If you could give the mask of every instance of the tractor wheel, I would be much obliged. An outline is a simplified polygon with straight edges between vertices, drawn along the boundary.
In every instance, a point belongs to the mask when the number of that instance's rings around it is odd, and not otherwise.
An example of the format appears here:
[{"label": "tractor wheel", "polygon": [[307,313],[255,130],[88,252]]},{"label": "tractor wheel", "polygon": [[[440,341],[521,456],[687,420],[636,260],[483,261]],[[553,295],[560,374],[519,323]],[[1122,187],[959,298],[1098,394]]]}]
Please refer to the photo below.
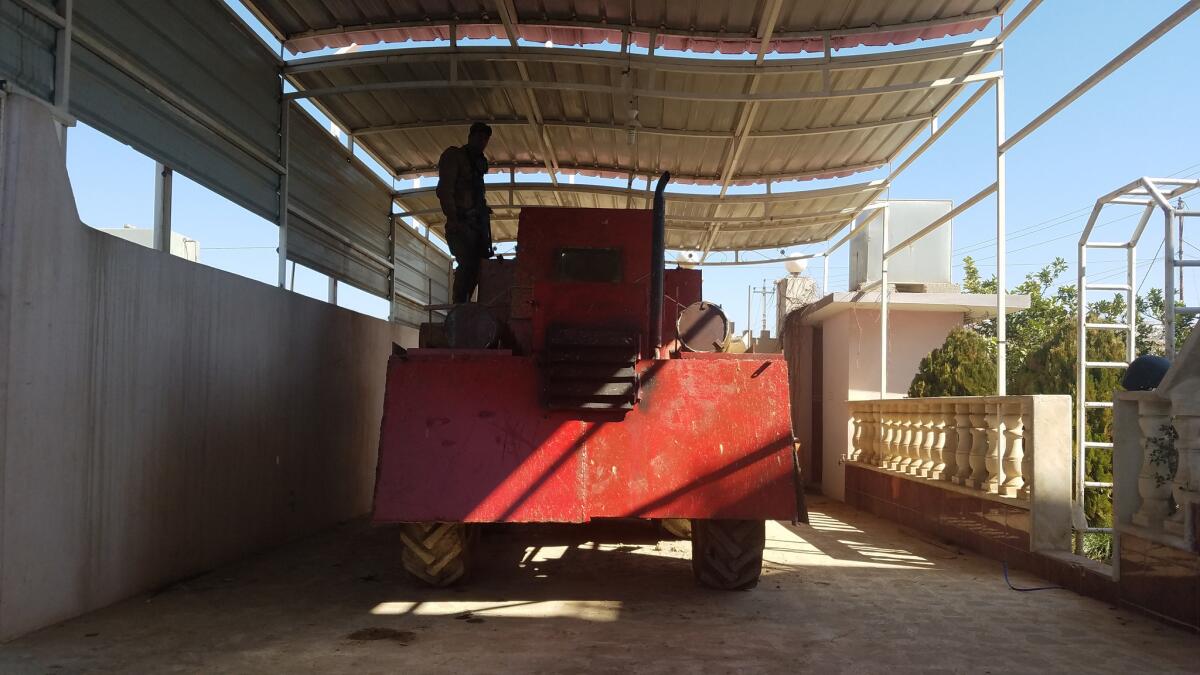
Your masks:
[{"label": "tractor wheel", "polygon": [[692,527],[691,520],[682,518],[665,518],[660,521],[660,526],[668,535],[681,540],[689,540],[692,536]]},{"label": "tractor wheel", "polygon": [[763,553],[765,542],[765,522],[760,520],[708,520],[694,519],[692,523],[692,567],[697,583],[711,588],[725,590],[740,590],[753,588],[758,582],[761,573]]},{"label": "tractor wheel", "polygon": [[467,573],[467,558],[470,546],[470,530],[465,523],[422,522],[401,524],[400,532],[403,548],[401,559],[404,568],[412,577],[429,586],[446,587],[461,581]]}]

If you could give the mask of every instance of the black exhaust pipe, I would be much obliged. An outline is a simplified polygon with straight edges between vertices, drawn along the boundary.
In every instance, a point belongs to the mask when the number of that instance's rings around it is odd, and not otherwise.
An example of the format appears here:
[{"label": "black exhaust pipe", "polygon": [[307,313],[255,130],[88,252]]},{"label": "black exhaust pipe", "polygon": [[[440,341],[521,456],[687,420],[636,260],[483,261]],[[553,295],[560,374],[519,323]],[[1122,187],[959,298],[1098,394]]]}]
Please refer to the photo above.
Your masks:
[{"label": "black exhaust pipe", "polygon": [[658,358],[660,348],[662,344],[662,333],[664,293],[665,245],[665,204],[664,191],[670,179],[670,172],[663,172],[656,185],[653,206],[652,245],[650,279],[650,346],[652,351],[651,358]]}]

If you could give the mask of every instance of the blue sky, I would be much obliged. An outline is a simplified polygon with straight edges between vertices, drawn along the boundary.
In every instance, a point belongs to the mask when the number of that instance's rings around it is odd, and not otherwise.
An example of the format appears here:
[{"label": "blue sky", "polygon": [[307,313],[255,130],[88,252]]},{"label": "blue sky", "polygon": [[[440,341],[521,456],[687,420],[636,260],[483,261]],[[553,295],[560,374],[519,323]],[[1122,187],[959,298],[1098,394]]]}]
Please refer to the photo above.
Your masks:
[{"label": "blue sky", "polygon": [[[1073,265],[1062,281],[1074,284],[1075,243],[1096,197],[1141,175],[1200,177],[1200,94],[1187,66],[1196,62],[1200,35],[1200,15],[1191,17],[1008,153],[1009,286],[1059,255]],[[1117,1],[1047,0],[1006,43],[1007,131],[1014,132],[1177,8],[1178,0]],[[67,162],[82,219],[95,227],[150,226],[152,222],[154,162],[82,124],[70,133]],[[200,242],[202,263],[273,284],[276,276],[275,227],[177,174],[173,210],[174,230]],[[994,180],[994,101],[989,94],[893,184],[890,198],[964,200]],[[705,296],[722,305],[741,328],[747,314],[747,286],[785,275],[782,265],[705,269]],[[954,221],[955,276],[961,275],[961,256],[973,255],[987,274],[994,270],[995,202],[989,198]],[[1143,290],[1162,285],[1161,263],[1152,263],[1161,238],[1151,229],[1139,250],[1139,281],[1146,278]],[[377,316],[387,316],[387,302],[342,284],[339,291],[340,305]],[[1120,239],[1132,225],[1131,211],[1114,211],[1101,216],[1103,238]],[[296,270],[296,292],[324,299],[326,277],[301,267]],[[1114,283],[1123,268],[1116,255],[1092,259],[1089,273]],[[845,247],[830,260],[830,290],[845,290],[848,270]],[[1194,268],[1184,277],[1188,305],[1200,305],[1200,271]],[[799,190],[885,177],[884,169],[837,181],[804,182]],[[1190,257],[1200,258],[1199,225],[1184,248]],[[820,262],[813,261],[810,274],[820,279]],[[824,246],[787,249],[791,252],[823,250]],[[971,37],[995,35],[997,25]],[[752,310],[756,326],[760,312],[756,299]],[[240,3],[232,2],[235,11],[246,17]],[[1200,193],[1191,206],[1200,207]]]}]

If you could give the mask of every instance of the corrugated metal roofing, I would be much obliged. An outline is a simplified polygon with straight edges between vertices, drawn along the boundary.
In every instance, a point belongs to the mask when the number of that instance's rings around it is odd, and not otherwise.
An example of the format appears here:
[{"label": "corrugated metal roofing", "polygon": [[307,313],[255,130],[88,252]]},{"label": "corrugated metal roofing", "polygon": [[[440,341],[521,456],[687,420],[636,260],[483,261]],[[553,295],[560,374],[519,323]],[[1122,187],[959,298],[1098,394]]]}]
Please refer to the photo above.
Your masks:
[{"label": "corrugated metal roofing", "polygon": [[[995,42],[985,39],[973,43],[834,59],[827,70],[822,59],[769,60],[758,66],[748,62],[634,56],[573,49],[406,49],[294,61],[287,69],[299,89],[305,90],[401,178],[435,174],[438,157],[446,147],[464,143],[467,125],[476,120],[495,122],[495,132],[487,152],[493,168],[539,171],[553,169],[609,177],[656,174],[669,170],[680,181],[710,184],[742,184],[782,178],[828,178],[874,168],[892,159],[993,55]],[[735,142],[743,129],[746,140]]]},{"label": "corrugated metal roofing", "polygon": [[[401,178],[435,175],[438,157],[446,147],[463,143],[469,123],[488,120],[496,130],[487,151],[493,170],[527,173],[576,174],[629,180],[670,171],[677,181],[729,187],[778,180],[841,177],[881,166],[894,159],[964,87],[989,75],[981,73],[1000,46],[993,39],[856,56],[833,56],[826,48],[907,42],[983,28],[1010,0],[858,0],[852,3],[647,0],[634,3],[599,0],[530,0],[393,2],[389,0],[243,0],[295,51],[382,41],[425,40],[454,35],[554,40],[556,48],[504,46],[381,49],[292,60],[284,70],[298,91],[354,135],[359,145]],[[825,190],[796,197],[783,210],[793,221],[771,220],[763,200],[672,196],[674,211],[689,208],[687,226],[676,213],[671,245],[677,248],[723,250],[784,246],[827,238],[854,216],[820,203]],[[561,186],[550,191],[513,188],[514,202],[615,205],[627,199],[625,191]],[[612,40],[650,43],[650,29],[659,48],[757,54],[755,59],[705,59],[562,47]],[[512,238],[515,213],[497,215],[498,240]],[[767,52],[796,52],[820,47],[820,57],[767,59]],[[864,206],[869,195],[850,206]]]},{"label": "corrugated metal roofing", "polygon": [[[647,47],[653,30],[658,48],[729,54],[758,52],[760,38],[759,31],[772,0],[509,0],[522,39],[568,46],[620,44],[622,31],[628,31],[632,44]],[[243,0],[294,53],[384,42],[449,40],[452,24],[460,38],[504,37],[505,32],[496,3],[477,0],[422,0],[414,3],[397,0]],[[827,35],[833,48],[889,45],[962,34],[984,28],[1012,0],[857,0],[853,2],[823,2],[795,0],[783,2],[770,39],[770,51],[782,53],[821,52]]]},{"label": "corrugated metal roofing", "polygon": [[[849,223],[878,193],[881,182],[873,181],[844,187],[769,195],[726,196],[668,193],[666,203],[667,247],[674,250],[753,250],[824,241]],[[515,240],[519,208],[527,206],[559,206],[593,208],[650,208],[651,195],[645,191],[586,185],[560,185],[519,183],[488,183],[488,203],[494,211],[492,220],[493,236],[498,242]],[[445,223],[433,188],[399,191],[397,198],[405,216],[414,216],[440,233]]]}]

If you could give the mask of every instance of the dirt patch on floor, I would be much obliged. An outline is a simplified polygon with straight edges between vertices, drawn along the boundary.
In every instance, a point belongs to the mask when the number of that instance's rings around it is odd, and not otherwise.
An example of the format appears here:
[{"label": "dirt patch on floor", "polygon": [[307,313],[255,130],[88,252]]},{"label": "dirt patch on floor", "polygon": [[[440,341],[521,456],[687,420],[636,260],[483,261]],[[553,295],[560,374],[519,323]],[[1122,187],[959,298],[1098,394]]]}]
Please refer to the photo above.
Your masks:
[{"label": "dirt patch on floor", "polygon": [[359,642],[364,641],[377,641],[386,640],[395,642],[406,646],[416,638],[416,634],[411,631],[404,631],[382,627],[371,627],[359,629],[345,636],[347,640]]}]

